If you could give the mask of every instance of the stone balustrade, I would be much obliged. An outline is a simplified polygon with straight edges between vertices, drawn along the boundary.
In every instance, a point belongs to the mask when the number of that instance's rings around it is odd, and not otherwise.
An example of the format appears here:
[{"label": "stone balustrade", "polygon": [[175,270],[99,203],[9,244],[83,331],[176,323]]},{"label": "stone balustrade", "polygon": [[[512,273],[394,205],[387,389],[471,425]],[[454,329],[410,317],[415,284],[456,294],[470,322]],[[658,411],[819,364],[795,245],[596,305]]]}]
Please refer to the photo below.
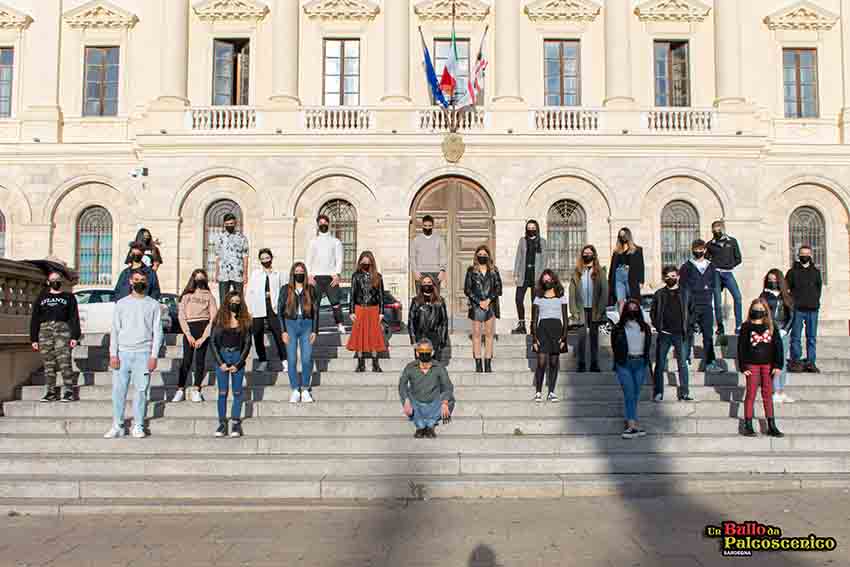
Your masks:
[{"label": "stone balustrade", "polygon": [[417,129],[421,131],[434,131],[445,132],[453,129],[459,131],[482,130],[486,129],[486,112],[484,108],[478,107],[453,110],[436,106],[417,110],[416,121]]},{"label": "stone balustrade", "polygon": [[257,118],[258,114],[255,108],[247,106],[212,106],[208,107],[194,107],[187,111],[187,128],[194,131],[217,133],[233,133],[245,131],[254,131],[257,127]]},{"label": "stone balustrade", "polygon": [[539,132],[572,133],[595,133],[601,130],[601,117],[604,113],[600,110],[569,107],[546,107],[531,111],[533,129]]},{"label": "stone balustrade", "polygon": [[653,133],[710,133],[716,128],[716,112],[711,109],[684,108],[654,108],[643,113],[642,126],[646,128]]},{"label": "stone balustrade", "polygon": [[304,129],[313,132],[352,132],[373,130],[375,126],[374,110],[361,107],[309,107],[302,110],[302,124]]}]

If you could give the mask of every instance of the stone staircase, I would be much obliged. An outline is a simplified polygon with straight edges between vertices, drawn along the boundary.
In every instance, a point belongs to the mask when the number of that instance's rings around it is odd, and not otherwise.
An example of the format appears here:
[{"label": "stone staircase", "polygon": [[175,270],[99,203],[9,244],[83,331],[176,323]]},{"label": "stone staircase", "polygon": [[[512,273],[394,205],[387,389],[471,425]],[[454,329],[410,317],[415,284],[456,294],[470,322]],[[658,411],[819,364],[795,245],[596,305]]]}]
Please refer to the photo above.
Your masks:
[{"label": "stone staircase", "polygon": [[[355,362],[342,345],[347,337],[322,333],[316,347],[315,405],[289,405],[288,377],[282,372],[248,372],[243,439],[215,439],[217,390],[208,386],[203,404],[169,402],[177,381],[176,370],[183,352],[175,336],[170,336],[152,380],[148,427],[152,435],[144,440],[101,438],[111,423],[111,383],[106,336],[87,336],[75,353],[82,384],[79,403],[40,404],[43,385],[24,386],[19,400],[3,404],[0,429],[0,512],[154,509],[272,505],[299,499],[560,497],[581,495],[759,491],[850,485],[850,337],[825,336],[819,341],[820,375],[792,374],[788,391],[798,402],[777,406],[777,419],[785,439],[739,437],[737,419],[743,415],[742,379],[735,372],[733,338],[721,361],[729,371],[717,374],[694,373],[691,380],[694,403],[676,403],[674,387],[668,385],[665,403],[651,403],[651,384],[645,385],[639,410],[647,438],[622,440],[622,392],[611,369],[610,347],[602,346],[602,374],[576,374],[573,353],[563,356],[558,388],[561,404],[532,403],[532,363],[526,336],[499,336],[493,374],[474,374],[469,336],[453,335],[448,364],[458,402],[452,423],[438,428],[438,440],[414,440],[412,427],[401,415],[397,392],[398,374],[413,354],[406,336],[393,336],[391,358],[382,360],[384,373],[353,374]],[[763,414],[758,399],[755,415]]]}]

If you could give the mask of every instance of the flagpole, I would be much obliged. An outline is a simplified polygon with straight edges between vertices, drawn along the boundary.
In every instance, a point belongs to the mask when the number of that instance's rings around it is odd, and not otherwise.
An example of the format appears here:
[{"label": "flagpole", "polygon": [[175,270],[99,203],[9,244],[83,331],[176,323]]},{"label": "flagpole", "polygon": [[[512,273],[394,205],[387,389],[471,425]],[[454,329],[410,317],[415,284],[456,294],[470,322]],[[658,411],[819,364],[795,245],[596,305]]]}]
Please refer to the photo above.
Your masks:
[{"label": "flagpole", "polygon": [[[458,130],[457,126],[456,95],[457,88],[456,86],[452,93],[450,103],[451,110],[449,115],[450,119],[450,132],[454,133]],[[456,53],[456,32],[455,28],[456,14],[456,0],[452,0],[452,43],[451,47],[456,61],[457,60]]]}]

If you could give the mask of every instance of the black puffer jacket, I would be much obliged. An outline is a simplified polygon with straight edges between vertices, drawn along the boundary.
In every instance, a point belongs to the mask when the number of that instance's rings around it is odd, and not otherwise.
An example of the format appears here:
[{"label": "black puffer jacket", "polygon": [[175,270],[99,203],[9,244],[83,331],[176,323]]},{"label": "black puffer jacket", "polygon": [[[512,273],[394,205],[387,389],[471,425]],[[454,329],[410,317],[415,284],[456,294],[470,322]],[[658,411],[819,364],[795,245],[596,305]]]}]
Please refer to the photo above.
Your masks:
[{"label": "black puffer jacket", "polygon": [[349,307],[352,314],[355,312],[355,306],[383,306],[384,287],[382,278],[379,273],[380,282],[378,287],[373,287],[371,280],[371,272],[356,271],[352,276],[351,285],[350,303]]},{"label": "black puffer jacket", "polygon": [[442,300],[436,303],[424,302],[420,304],[415,297],[411,302],[408,317],[408,329],[412,345],[418,339],[427,338],[433,342],[436,340],[439,344],[433,344],[436,351],[442,348],[448,343],[448,317],[446,303]]},{"label": "black puffer jacket", "polygon": [[489,299],[496,318],[500,318],[499,298],[502,294],[502,281],[497,268],[482,274],[476,267],[470,267],[467,271],[464,286],[464,293],[469,300],[469,317],[473,319],[473,307],[482,301]]}]

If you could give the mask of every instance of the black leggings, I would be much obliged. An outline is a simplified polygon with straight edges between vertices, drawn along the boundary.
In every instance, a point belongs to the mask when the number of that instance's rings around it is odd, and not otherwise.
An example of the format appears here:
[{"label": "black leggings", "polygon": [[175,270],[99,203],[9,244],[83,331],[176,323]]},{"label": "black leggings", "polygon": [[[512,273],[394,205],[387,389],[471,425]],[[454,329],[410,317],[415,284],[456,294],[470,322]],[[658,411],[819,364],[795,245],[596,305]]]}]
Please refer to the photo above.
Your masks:
[{"label": "black leggings", "polygon": [[559,368],[559,354],[537,353],[537,367],[535,373],[535,387],[538,394],[542,391],[544,376],[546,376],[546,382],[549,394],[554,392],[558,376]]},{"label": "black leggings", "polygon": [[[202,386],[206,373],[205,362],[207,349],[210,339],[205,340],[203,344],[198,348],[194,348],[189,344],[188,339],[184,333],[183,340],[183,357],[179,371],[178,387],[181,389],[185,388],[189,373],[192,367],[193,361],[195,366],[195,375],[194,386],[198,388]],[[193,321],[188,323],[189,330],[193,338],[197,339],[201,337],[210,321]]]},{"label": "black leggings", "polygon": [[533,301],[534,297],[534,289],[533,285],[529,286],[524,285],[516,287],[516,293],[515,297],[516,307],[518,318],[519,321],[525,321],[525,311],[524,302],[526,291],[531,291],[532,299]]},{"label": "black leggings", "polygon": [[[259,362],[268,362],[265,341],[265,335],[266,324],[267,322],[281,362],[287,360],[287,353],[282,341],[282,332],[279,321],[274,314],[268,317],[253,318],[252,327],[252,331],[255,348]],[[267,313],[271,313],[270,312],[267,305]]]}]

